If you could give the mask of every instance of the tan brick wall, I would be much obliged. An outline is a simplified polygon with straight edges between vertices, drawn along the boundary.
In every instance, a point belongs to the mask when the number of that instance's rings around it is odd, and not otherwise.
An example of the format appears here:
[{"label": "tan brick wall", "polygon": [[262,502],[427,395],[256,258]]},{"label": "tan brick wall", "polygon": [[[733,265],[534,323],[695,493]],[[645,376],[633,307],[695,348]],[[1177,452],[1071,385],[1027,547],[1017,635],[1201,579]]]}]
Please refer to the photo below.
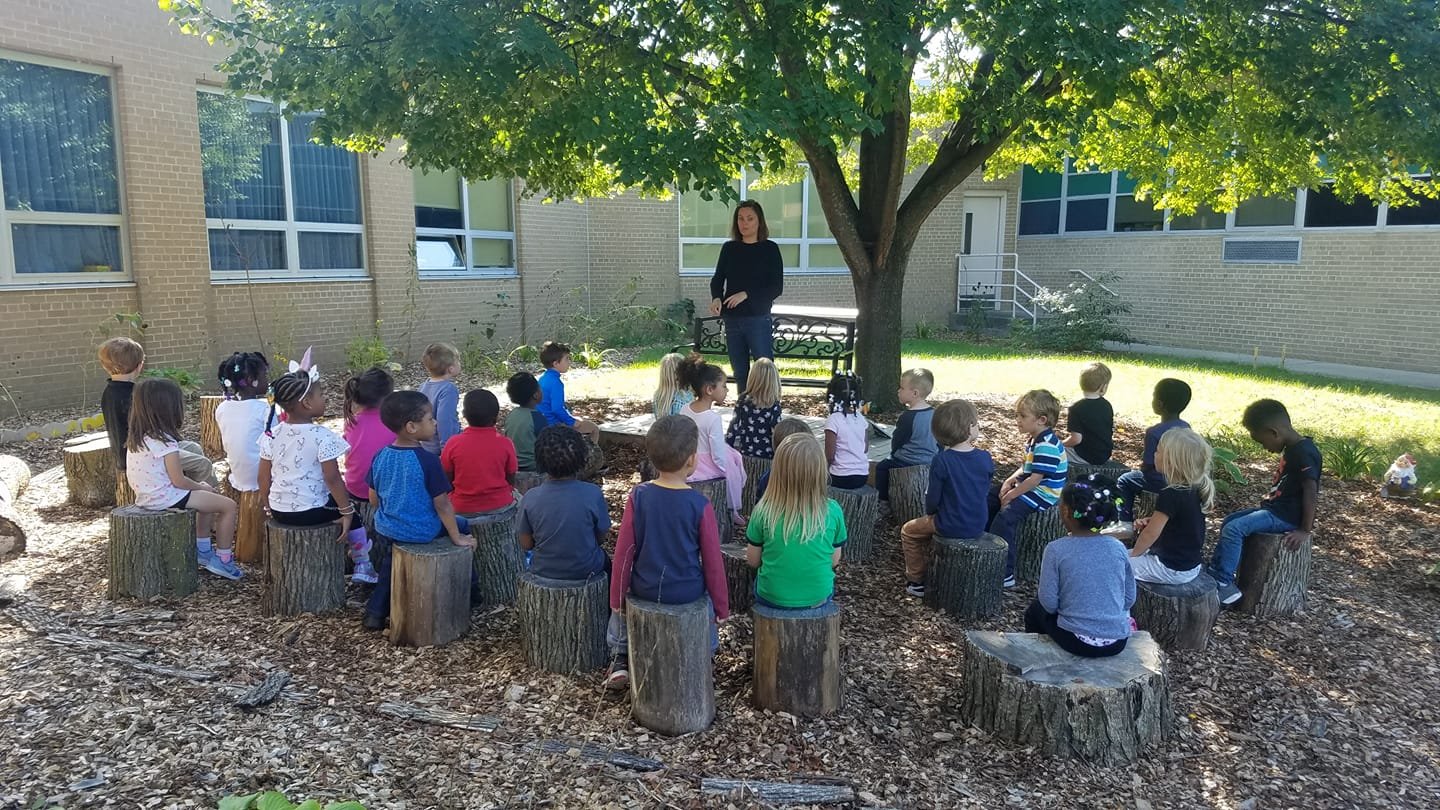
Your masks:
[{"label": "tan brick wall", "polygon": [[595,297],[591,289],[594,279],[589,263],[588,223],[590,206],[569,202],[547,202],[537,195],[519,200],[515,210],[518,263],[524,318],[519,342],[537,345],[554,338],[557,323],[580,312],[597,314],[603,301]]},{"label": "tan brick wall", "polygon": [[[106,337],[130,334],[111,316],[138,310],[138,300],[134,286],[98,288],[0,292],[0,381],[15,399],[14,405],[23,412],[41,408],[88,403],[98,409],[98,398],[105,376],[96,359],[96,345]],[[11,402],[0,402],[0,418],[15,416]]]}]

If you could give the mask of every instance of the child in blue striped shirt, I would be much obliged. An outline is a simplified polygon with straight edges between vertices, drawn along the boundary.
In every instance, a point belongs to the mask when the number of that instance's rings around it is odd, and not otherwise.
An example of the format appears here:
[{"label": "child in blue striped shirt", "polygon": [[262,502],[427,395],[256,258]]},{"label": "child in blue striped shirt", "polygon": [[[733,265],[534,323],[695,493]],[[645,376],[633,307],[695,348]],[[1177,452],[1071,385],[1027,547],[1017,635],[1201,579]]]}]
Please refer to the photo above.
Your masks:
[{"label": "child in blue striped shirt", "polygon": [[1005,588],[1015,587],[1014,575],[1018,549],[1015,536],[1019,523],[1031,514],[1055,507],[1066,481],[1068,469],[1065,449],[1053,430],[1059,419],[1060,405],[1055,396],[1047,390],[1031,390],[1016,401],[1016,424],[1021,433],[1028,437],[1023,464],[994,490],[990,502],[990,533],[1003,538],[1008,546]]}]

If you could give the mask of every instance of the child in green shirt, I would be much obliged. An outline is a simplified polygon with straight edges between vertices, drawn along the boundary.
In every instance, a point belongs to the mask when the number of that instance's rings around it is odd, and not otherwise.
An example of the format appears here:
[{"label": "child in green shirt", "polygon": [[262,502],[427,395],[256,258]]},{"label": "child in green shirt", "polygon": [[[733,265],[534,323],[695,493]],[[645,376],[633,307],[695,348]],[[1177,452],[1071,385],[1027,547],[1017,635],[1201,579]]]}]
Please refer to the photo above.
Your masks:
[{"label": "child in green shirt", "polygon": [[514,406],[505,418],[502,431],[515,445],[519,471],[536,471],[534,452],[535,436],[549,424],[536,408],[542,397],[538,381],[530,372],[518,372],[507,380],[506,391]]},{"label": "child in green shirt", "polygon": [[787,436],[777,447],[767,487],[747,526],[747,562],[758,570],[756,581],[756,602],[767,607],[787,609],[808,609],[830,602],[834,592],[834,567],[839,563],[847,534],[843,513],[837,502],[827,497],[828,469],[824,449],[810,432]]}]

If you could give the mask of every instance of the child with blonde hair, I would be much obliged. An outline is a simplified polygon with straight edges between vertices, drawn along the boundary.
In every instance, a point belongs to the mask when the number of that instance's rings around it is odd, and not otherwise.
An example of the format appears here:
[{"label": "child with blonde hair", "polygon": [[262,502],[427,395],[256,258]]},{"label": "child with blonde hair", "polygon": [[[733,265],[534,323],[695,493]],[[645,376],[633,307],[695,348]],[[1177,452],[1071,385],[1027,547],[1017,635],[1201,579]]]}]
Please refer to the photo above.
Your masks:
[{"label": "child with blonde hair", "polygon": [[823,448],[811,433],[788,435],[776,449],[768,488],[756,507],[747,529],[747,563],[758,570],[756,581],[756,602],[767,607],[786,609],[809,609],[830,602],[834,592],[834,568],[840,561],[847,534],[843,513],[837,502],[827,496],[827,466]]},{"label": "child with blonde hair", "polygon": [[1049,390],[1037,389],[1022,395],[1016,402],[1016,427],[1027,439],[1024,459],[1020,467],[1002,482],[989,498],[990,533],[1007,541],[1008,555],[1004,588],[1015,586],[1014,574],[1018,551],[1015,535],[1020,522],[1031,514],[1055,507],[1067,479],[1068,465],[1064,449],[1054,430],[1059,418],[1060,406],[1055,396]]},{"label": "child with blonde hair", "polygon": [[459,389],[453,379],[461,372],[460,352],[454,346],[444,343],[435,343],[428,345],[421,359],[431,377],[417,388],[430,401],[437,424],[437,429],[434,436],[421,444],[423,448],[438,456],[449,439],[461,431],[459,416]]},{"label": "child with blonde hair", "polygon": [[694,482],[725,478],[727,485],[727,494],[734,524],[738,526],[746,525],[739,512],[746,476],[740,453],[725,442],[721,416],[713,407],[724,403],[728,393],[726,375],[720,367],[705,362],[697,355],[692,355],[681,365],[681,376],[695,394],[695,400],[681,409],[681,414],[695,421],[699,434],[696,467],[686,481]]},{"label": "child with blonde hair", "polygon": [[685,356],[676,352],[667,353],[661,360],[659,371],[659,383],[652,397],[652,413],[657,420],[667,415],[677,415],[683,407],[694,400],[694,395],[681,378],[681,367],[685,360]]},{"label": "child with blonde hair", "polygon": [[773,432],[781,417],[780,388],[780,378],[773,360],[766,358],[758,358],[751,367],[746,389],[739,399],[725,437],[727,443],[743,455],[768,459],[774,455]]},{"label": "child with blonde hair", "polygon": [[1163,584],[1180,584],[1192,581],[1201,571],[1205,529],[1205,516],[1213,506],[1214,488],[1211,476],[1212,450],[1204,438],[1189,428],[1172,428],[1161,435],[1155,456],[1156,467],[1165,477],[1167,486],[1158,494],[1153,516],[1135,521],[1135,528],[1139,533],[1128,560],[1137,580]]}]

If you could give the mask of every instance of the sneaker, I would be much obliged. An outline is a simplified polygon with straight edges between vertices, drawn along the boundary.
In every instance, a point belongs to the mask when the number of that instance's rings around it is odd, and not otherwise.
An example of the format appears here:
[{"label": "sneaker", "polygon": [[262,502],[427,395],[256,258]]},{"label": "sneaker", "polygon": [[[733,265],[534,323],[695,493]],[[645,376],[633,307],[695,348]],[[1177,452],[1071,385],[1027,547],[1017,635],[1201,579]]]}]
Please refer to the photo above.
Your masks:
[{"label": "sneaker", "polygon": [[605,689],[609,691],[622,691],[628,688],[629,680],[628,670],[618,663],[612,666],[604,682]]},{"label": "sneaker", "polygon": [[379,631],[385,628],[387,621],[386,617],[367,612],[364,616],[362,624],[366,630]]},{"label": "sneaker", "polygon": [[1117,521],[1102,528],[1101,533],[1107,535],[1112,536],[1120,540],[1132,540],[1135,536],[1135,531],[1133,521]]},{"label": "sneaker", "polygon": [[209,563],[216,558],[214,550],[206,551],[197,550],[197,567],[203,569],[208,568]]},{"label": "sneaker", "polygon": [[1232,583],[1218,586],[1218,590],[1219,600],[1221,605],[1231,605],[1239,601],[1242,596],[1242,592]]},{"label": "sneaker", "polygon": [[1016,579],[1014,575],[1008,575],[1003,582],[1003,588],[1008,589],[1012,589],[1016,587]]},{"label": "sneaker", "polygon": [[221,560],[218,554],[211,553],[202,563],[202,568],[218,576],[231,580],[238,580],[242,578],[244,572],[232,561],[227,563]]},{"label": "sneaker", "polygon": [[905,588],[906,593],[912,597],[923,598],[926,592],[926,587],[924,583],[911,582],[907,581]]},{"label": "sneaker", "polygon": [[352,576],[352,580],[356,582],[373,584],[378,582],[378,576],[368,558],[361,557],[354,560],[354,568]]}]

